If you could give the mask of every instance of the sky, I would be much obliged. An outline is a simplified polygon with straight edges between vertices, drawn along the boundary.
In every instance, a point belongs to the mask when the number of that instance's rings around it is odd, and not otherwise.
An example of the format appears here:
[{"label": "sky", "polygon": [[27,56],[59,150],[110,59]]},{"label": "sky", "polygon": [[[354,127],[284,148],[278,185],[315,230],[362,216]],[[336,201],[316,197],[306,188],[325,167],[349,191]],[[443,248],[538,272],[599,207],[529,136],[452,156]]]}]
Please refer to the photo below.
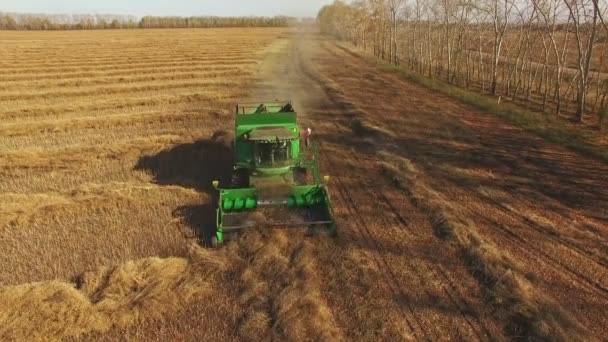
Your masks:
[{"label": "sky", "polygon": [[203,15],[226,16],[268,16],[283,15],[303,17],[317,15],[318,11],[323,5],[332,3],[334,0],[50,0],[0,0],[0,12],[42,13],[57,14],[111,14],[134,15],[140,17],[146,15],[166,15],[189,16]]}]

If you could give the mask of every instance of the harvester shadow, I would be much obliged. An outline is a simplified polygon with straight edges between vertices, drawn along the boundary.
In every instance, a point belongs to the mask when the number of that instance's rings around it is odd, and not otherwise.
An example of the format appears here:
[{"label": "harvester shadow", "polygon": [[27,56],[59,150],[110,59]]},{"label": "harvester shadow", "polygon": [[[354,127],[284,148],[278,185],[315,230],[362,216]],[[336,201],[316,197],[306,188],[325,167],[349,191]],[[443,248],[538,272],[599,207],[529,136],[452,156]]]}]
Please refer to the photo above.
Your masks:
[{"label": "harvester shadow", "polygon": [[209,245],[211,237],[214,235],[216,229],[214,201],[199,205],[191,205],[181,206],[174,210],[172,214],[176,217],[180,217],[189,225],[203,245]]},{"label": "harvester shadow", "polygon": [[229,135],[224,131],[217,131],[208,139],[204,139],[189,143],[176,145],[161,151],[155,154],[142,156],[133,169],[147,171],[153,175],[155,183],[161,185],[173,185],[193,189],[206,195],[207,200],[201,201],[201,205],[189,205],[178,207],[172,214],[184,220],[205,244],[215,230],[215,203],[217,195],[212,185],[213,180],[219,180],[221,185],[229,182],[232,169],[232,153]]},{"label": "harvester shadow", "polygon": [[175,185],[194,189],[209,193],[212,189],[212,180],[218,180],[222,183],[230,180],[232,157],[230,142],[227,142],[227,133],[220,131],[214,133],[210,139],[199,140],[192,143],[180,144],[151,155],[142,156],[134,168],[138,170],[144,170],[153,174],[157,184],[164,185]]}]

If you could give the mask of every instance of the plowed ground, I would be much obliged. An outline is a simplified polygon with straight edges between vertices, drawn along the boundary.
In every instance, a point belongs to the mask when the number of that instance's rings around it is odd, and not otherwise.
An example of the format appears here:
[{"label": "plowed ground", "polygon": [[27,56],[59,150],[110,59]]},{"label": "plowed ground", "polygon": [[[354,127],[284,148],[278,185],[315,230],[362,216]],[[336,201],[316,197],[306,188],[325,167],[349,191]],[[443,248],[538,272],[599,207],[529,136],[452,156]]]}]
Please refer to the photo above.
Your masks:
[{"label": "plowed ground", "polygon": [[[63,57],[39,58],[5,48],[2,53],[14,56],[14,64],[27,57],[47,66],[21,65],[19,70],[1,74],[2,116],[1,130],[21,133],[3,135],[2,201],[13,205],[3,212],[3,248],[12,248],[11,257],[2,253],[0,303],[10,303],[10,309],[0,315],[1,337],[68,337],[85,340],[368,340],[418,340],[601,339],[606,336],[608,291],[608,166],[537,138],[503,122],[382,70],[349,48],[314,34],[293,31],[279,39],[280,31],[260,30],[247,41],[261,51],[252,67],[243,68],[244,75],[217,80],[206,77],[176,84],[159,76],[132,78],[142,96],[117,98],[116,82],[106,66],[115,57],[87,57],[51,75]],[[230,169],[229,151],[223,142],[231,133],[230,102],[238,97],[254,100],[292,98],[304,126],[310,126],[321,148],[321,169],[332,177],[330,186],[339,228],[339,238],[306,237],[302,231],[251,230],[219,252],[188,244],[212,224],[209,182]],[[213,56],[208,60],[234,63],[233,54],[244,60],[254,59],[231,41],[236,31],[216,31],[226,42],[213,38],[197,51],[191,47],[199,32],[178,30],[129,38],[144,46],[158,46],[160,37],[189,32],[182,48],[158,55],[167,62],[154,68],[183,68],[185,74],[207,62],[184,62],[182,57],[236,49],[240,52]],[[78,318],[52,329],[35,324],[73,315],[77,305],[64,306],[73,289],[88,309],[79,314],[99,317],[96,324]],[[49,302],[57,303],[25,320],[18,313]],[[46,76],[57,84],[39,91],[35,84]],[[80,73],[107,75],[80,85]],[[216,87],[221,90],[213,101],[199,98]],[[126,264],[127,260],[153,256],[171,257]],[[80,272],[113,264],[115,268],[96,270],[83,277]],[[77,233],[81,244],[62,245]],[[153,113],[147,113],[149,101],[160,101]],[[188,86],[192,94],[171,93]],[[72,106],[67,100],[91,96]],[[47,280],[58,278],[69,290]],[[34,106],[31,97],[46,93]],[[127,109],[112,106],[112,102],[121,102]],[[8,286],[40,280],[44,283]],[[137,63],[147,63],[145,53]]]}]

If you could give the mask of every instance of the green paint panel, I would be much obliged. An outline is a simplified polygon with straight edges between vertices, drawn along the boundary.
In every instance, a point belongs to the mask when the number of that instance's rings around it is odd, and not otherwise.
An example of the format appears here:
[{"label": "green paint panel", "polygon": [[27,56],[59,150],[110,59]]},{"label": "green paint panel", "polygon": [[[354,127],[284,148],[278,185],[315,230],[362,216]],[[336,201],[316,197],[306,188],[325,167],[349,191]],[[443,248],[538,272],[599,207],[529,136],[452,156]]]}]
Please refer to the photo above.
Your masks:
[{"label": "green paint panel", "polygon": [[247,114],[237,115],[236,125],[238,129],[238,127],[245,128],[245,126],[251,126],[251,129],[256,127],[271,126],[278,126],[295,127],[296,123],[296,113],[290,112],[292,113],[274,113],[252,114]]}]

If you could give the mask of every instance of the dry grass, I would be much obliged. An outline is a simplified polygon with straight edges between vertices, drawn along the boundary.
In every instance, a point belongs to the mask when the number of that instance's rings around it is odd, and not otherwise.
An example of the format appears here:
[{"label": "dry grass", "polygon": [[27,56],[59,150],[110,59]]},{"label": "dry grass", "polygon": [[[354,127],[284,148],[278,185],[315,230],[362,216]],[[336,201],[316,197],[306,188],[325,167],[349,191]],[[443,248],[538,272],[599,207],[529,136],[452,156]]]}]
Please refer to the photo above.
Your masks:
[{"label": "dry grass", "polygon": [[239,302],[246,308],[239,325],[239,337],[248,341],[257,341],[269,339],[299,341],[310,339],[316,341],[338,341],[343,340],[341,333],[334,320],[331,312],[320,293],[320,278],[316,270],[311,243],[302,236],[288,235],[286,231],[260,232],[253,230],[240,240],[240,244],[233,246],[232,253],[238,255],[234,276],[240,280]]},{"label": "dry grass", "polygon": [[194,245],[188,258],[149,258],[126,262],[120,266],[102,268],[96,271],[84,273],[75,284],[57,280],[4,287],[0,289],[0,306],[4,308],[0,314],[0,340],[56,340],[95,331],[104,332],[114,326],[124,327],[146,319],[160,319],[169,312],[188,303],[193,298],[212,294],[213,274],[222,270],[224,266],[217,261],[217,256]]},{"label": "dry grass", "polygon": [[585,339],[586,333],[567,311],[552,299],[537,289],[532,281],[526,277],[525,268],[498,247],[486,237],[482,237],[471,220],[464,218],[458,205],[430,187],[424,177],[410,160],[383,152],[380,166],[383,172],[392,179],[395,184],[406,192],[411,201],[428,215],[438,237],[454,245],[461,253],[465,262],[472,273],[484,287],[486,300],[492,307],[497,319],[506,322],[507,335],[513,338],[531,338],[537,340],[553,340],[568,341]]},{"label": "dry grass", "polygon": [[[180,207],[203,205],[209,201],[206,195],[198,193],[196,184],[184,189],[177,173],[171,182],[158,186],[157,169],[136,167],[142,158],[173,146],[211,138],[214,132],[229,127],[228,117],[232,101],[244,95],[244,84],[251,80],[266,48],[286,30],[282,29],[228,29],[224,30],[157,30],[82,32],[3,32],[0,53],[0,194],[0,249],[6,252],[0,256],[0,286],[55,279],[71,279],[86,271],[139,258],[155,256],[186,256],[188,241],[194,236],[193,227],[176,213]],[[198,163],[205,162],[205,151],[199,151]],[[187,163],[175,156],[173,162]]]}]

